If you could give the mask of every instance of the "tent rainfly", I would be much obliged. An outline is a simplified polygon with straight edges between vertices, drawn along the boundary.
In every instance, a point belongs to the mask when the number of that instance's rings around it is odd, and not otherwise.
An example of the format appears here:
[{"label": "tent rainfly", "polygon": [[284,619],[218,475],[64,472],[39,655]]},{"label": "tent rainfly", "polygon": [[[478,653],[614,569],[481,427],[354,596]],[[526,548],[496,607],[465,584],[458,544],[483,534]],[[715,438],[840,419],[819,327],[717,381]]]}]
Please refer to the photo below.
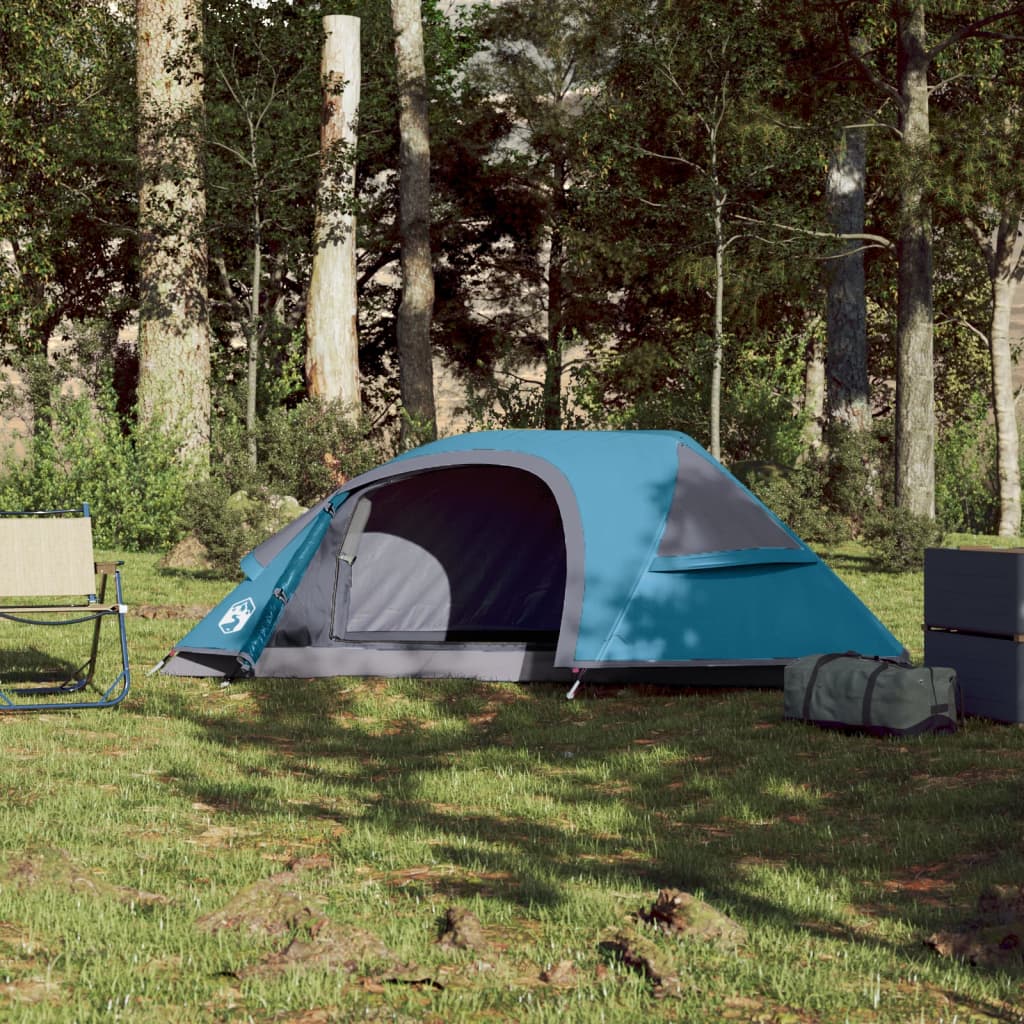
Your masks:
[{"label": "tent rainfly", "polygon": [[176,675],[236,677],[451,676],[497,680],[569,680],[584,669],[600,678],[678,681],[680,668],[733,665],[779,665],[808,654],[845,651],[896,659],[907,657],[903,647],[813,551],[691,438],[679,433],[636,431],[509,431],[466,434],[427,444],[352,480],[243,558],[244,581],[184,638],[163,663],[163,671]]}]

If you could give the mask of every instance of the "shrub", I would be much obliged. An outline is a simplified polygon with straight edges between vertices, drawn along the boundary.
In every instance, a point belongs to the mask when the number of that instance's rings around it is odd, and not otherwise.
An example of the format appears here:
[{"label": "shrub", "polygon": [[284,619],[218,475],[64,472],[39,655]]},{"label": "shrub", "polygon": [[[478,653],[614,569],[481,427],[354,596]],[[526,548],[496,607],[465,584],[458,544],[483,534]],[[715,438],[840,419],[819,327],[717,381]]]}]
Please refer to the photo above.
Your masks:
[{"label": "shrub", "polygon": [[984,396],[978,396],[966,416],[947,425],[939,433],[936,448],[936,511],[938,520],[947,532],[977,533],[982,534],[994,532],[998,518],[998,487],[996,478],[995,435],[994,426],[987,420],[988,404]]},{"label": "shrub", "polygon": [[784,522],[804,540],[830,544],[849,538],[849,528],[842,518],[824,502],[821,487],[820,467],[815,463],[793,468],[774,467],[774,471],[767,472],[756,469],[740,476],[744,483]]},{"label": "shrub", "polygon": [[900,572],[923,567],[925,548],[941,544],[943,533],[937,522],[929,516],[917,514],[899,507],[884,509],[873,515],[865,525],[865,544],[880,568],[886,571]]},{"label": "shrub", "polygon": [[270,411],[262,421],[259,434],[260,470],[261,482],[274,493],[294,496],[302,505],[311,505],[334,490],[346,480],[372,468],[387,457],[382,444],[368,436],[370,428],[364,423],[352,425],[340,404],[306,401],[291,409],[279,408]]},{"label": "shrub", "polygon": [[94,537],[98,547],[135,551],[167,548],[183,534],[181,510],[189,475],[177,460],[176,440],[159,430],[145,429],[123,422],[116,410],[116,399],[111,388],[103,387],[95,404],[83,397],[58,399],[46,420],[39,423],[24,461],[7,460],[0,470],[0,506],[6,509],[25,510],[79,507],[88,501],[94,516]]},{"label": "shrub", "polygon": [[872,430],[855,431],[842,426],[833,427],[827,439],[828,451],[823,467],[822,499],[840,517],[848,522],[850,535],[859,536],[867,523],[887,501],[891,492],[888,452],[885,439],[888,435],[887,424],[883,423]]},{"label": "shrub", "polygon": [[382,445],[368,437],[365,425],[352,425],[337,404],[307,401],[291,409],[275,408],[261,421],[257,438],[258,466],[251,466],[244,427],[236,417],[224,417],[215,425],[212,479],[193,488],[189,495],[189,526],[206,549],[215,570],[233,575],[241,557],[273,532],[300,510],[279,508],[274,496],[294,497],[301,506],[308,507],[332,492],[348,479],[370,469],[386,457]]},{"label": "shrub", "polygon": [[267,537],[275,524],[268,494],[264,490],[231,492],[225,482],[215,479],[195,485],[189,495],[192,531],[206,549],[209,560],[214,570],[225,575],[236,575],[240,558]]}]

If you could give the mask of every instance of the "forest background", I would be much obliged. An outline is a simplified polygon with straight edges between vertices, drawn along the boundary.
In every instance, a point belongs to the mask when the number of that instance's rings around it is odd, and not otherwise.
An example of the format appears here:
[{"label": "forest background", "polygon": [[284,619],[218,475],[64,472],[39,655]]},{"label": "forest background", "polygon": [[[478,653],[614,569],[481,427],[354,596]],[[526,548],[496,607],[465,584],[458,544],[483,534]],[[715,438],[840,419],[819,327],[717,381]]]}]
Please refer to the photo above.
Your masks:
[{"label": "forest background", "polygon": [[[93,502],[103,544],[128,549],[167,547],[193,528],[227,562],[260,531],[269,492],[308,502],[397,449],[437,435],[432,366],[459,381],[473,426],[680,429],[707,445],[807,539],[867,538],[894,564],[942,530],[1019,534],[1021,511],[1013,299],[1024,273],[1024,4],[951,0],[719,2],[715,0],[510,0],[488,3],[279,0],[139,0],[134,11],[119,3],[18,0],[0,10],[0,340],[11,381],[4,409],[31,424],[26,454],[5,458],[0,506],[26,508]],[[355,219],[360,407],[328,402],[306,380],[307,302],[321,216],[333,209]],[[403,357],[403,305],[411,291],[405,263],[415,226],[401,193],[411,180],[403,119],[417,108],[429,119],[429,359]],[[358,144],[321,148],[319,127],[333,87],[320,76],[324,15],[358,15],[362,38]],[[153,115],[142,60],[160,35],[159,74],[178,107]],[[402,19],[422,32],[423,73],[403,69]],[[354,186],[326,196],[321,186],[331,166],[355,167]],[[179,387],[173,397],[156,385],[160,362]]]}]

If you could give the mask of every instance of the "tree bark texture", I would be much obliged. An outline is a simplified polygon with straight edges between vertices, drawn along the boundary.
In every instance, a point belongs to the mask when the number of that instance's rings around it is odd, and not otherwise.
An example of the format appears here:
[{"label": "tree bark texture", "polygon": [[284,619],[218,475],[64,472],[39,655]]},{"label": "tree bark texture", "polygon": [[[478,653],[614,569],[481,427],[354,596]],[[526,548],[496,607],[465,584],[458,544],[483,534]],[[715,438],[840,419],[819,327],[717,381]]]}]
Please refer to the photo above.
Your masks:
[{"label": "tree bark texture", "polygon": [[[871,427],[870,395],[867,362],[867,328],[864,261],[861,241],[843,242],[844,254],[832,260],[827,292],[827,344],[826,348],[827,414],[829,422],[860,431]],[[864,128],[852,127],[844,130],[831,154],[827,180],[827,194],[831,224],[838,235],[863,235],[865,212],[866,146]]]},{"label": "tree bark texture", "polygon": [[397,341],[402,407],[402,438],[404,444],[433,439],[437,434],[430,332],[434,299],[434,286],[430,242],[430,161],[428,103],[420,0],[391,0],[399,95],[400,173],[400,215],[402,294],[397,323]]},{"label": "tree bark texture", "polygon": [[[721,412],[724,335],[724,312],[725,254],[724,217],[725,195],[717,190],[714,201],[715,254],[715,292],[713,338],[713,355],[710,391],[710,452],[717,459],[721,459]],[[715,180],[717,186],[717,174]]]},{"label": "tree bark texture", "polygon": [[203,111],[202,20],[201,0],[137,0],[137,60],[139,188],[140,302],[138,411],[143,422],[154,424],[180,437],[183,458],[194,460],[200,472],[208,470],[210,429],[210,354],[207,290],[207,248],[205,232],[205,189],[202,171],[201,134]]},{"label": "tree bark texture", "polygon": [[997,470],[1000,512],[998,530],[1000,536],[1018,536],[1021,524],[1021,488],[1019,458],[1019,433],[1013,384],[1013,359],[1010,332],[1011,313],[1017,287],[1024,277],[1024,216],[1003,216],[984,245],[992,287],[992,316],[990,330],[993,405],[997,442]]},{"label": "tree bark texture", "polygon": [[[806,358],[803,410],[805,421],[803,431],[804,448],[807,454],[818,452],[823,444],[823,424],[825,412],[826,392],[825,341],[821,338],[819,330],[815,330],[812,336],[811,346]],[[820,319],[815,319],[820,325]]]},{"label": "tree bark texture", "polygon": [[551,221],[547,274],[547,327],[543,397],[543,419],[545,429],[558,430],[562,428],[562,388],[564,332],[564,295],[563,272],[565,257],[565,242],[563,232],[565,213],[565,192],[568,175],[565,160],[557,160],[552,174]]},{"label": "tree bark texture", "polygon": [[925,12],[923,0],[898,0],[894,5],[897,17],[901,145],[903,161],[900,189],[900,222],[898,246],[898,299],[896,409],[896,505],[919,515],[935,516],[935,442],[932,279],[933,275],[933,247],[931,213],[926,194],[926,179],[929,156],[929,102]]},{"label": "tree bark texture", "polygon": [[356,283],[356,217],[347,210],[355,191],[354,149],[357,139],[357,120],[361,89],[360,18],[338,15],[323,17],[324,39],[321,70],[324,91],[321,130],[321,177],[316,216],[313,265],[306,314],[307,344],[305,366],[309,397],[340,402],[355,420],[359,414],[361,398],[359,374]]}]

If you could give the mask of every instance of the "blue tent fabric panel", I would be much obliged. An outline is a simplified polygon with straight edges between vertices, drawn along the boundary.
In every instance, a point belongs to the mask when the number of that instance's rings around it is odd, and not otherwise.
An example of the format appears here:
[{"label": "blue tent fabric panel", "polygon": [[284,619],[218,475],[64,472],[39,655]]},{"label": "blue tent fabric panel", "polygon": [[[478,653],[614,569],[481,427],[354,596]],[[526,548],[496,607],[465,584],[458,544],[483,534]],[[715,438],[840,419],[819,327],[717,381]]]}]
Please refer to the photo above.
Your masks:
[{"label": "blue tent fabric panel", "polygon": [[596,661],[737,661],[791,659],[823,651],[855,650],[878,656],[898,658],[905,654],[901,645],[823,562],[811,564],[743,566],[694,572],[649,572],[645,577],[607,644],[600,651]]}]

